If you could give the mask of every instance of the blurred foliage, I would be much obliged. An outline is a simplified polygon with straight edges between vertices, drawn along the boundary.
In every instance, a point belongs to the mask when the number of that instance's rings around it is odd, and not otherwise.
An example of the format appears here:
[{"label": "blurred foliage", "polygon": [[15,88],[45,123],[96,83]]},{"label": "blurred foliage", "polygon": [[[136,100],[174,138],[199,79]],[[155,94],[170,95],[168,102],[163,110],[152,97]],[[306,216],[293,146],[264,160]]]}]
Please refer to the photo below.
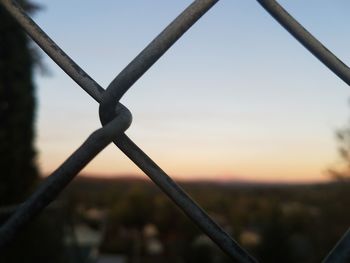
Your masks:
[{"label": "blurred foliage", "polygon": [[340,167],[337,167],[329,170],[331,177],[338,181],[350,181],[350,125],[349,125],[339,129],[336,133],[336,137],[338,144],[338,150],[340,158]]},{"label": "blurred foliage", "polygon": [[[319,262],[323,259],[347,229],[350,221],[350,214],[349,183],[332,183],[328,184],[291,186],[281,185],[258,185],[203,183],[187,183],[182,185],[199,204],[230,234],[261,262],[296,262],[300,263]],[[130,262],[135,262],[135,248],[141,258],[141,262],[231,262],[161,191],[150,182],[139,180],[105,180],[81,178],[73,183],[66,191],[65,197],[72,207],[72,211],[78,211],[80,207],[101,209],[108,212],[105,224],[104,239],[100,248],[101,253],[128,255]],[[163,245],[164,249],[160,257],[155,258],[148,255],[143,244],[142,232],[147,224],[152,224],[157,227],[158,231],[157,237]]]}]

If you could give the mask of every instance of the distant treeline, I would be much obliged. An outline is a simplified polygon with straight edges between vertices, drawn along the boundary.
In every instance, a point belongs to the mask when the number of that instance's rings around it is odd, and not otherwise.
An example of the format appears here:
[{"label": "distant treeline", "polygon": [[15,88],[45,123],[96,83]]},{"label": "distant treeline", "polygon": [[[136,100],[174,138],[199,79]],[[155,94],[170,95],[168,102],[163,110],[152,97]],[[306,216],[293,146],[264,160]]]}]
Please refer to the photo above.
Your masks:
[{"label": "distant treeline", "polygon": [[[348,228],[350,220],[350,208],[349,190],[350,184],[344,183],[338,183],[299,185],[271,185],[236,183],[190,182],[180,184],[204,209],[240,243],[258,259],[263,262],[320,262]],[[212,244],[202,236],[198,229],[152,182],[135,178],[106,179],[79,177],[70,185],[61,198],[64,203],[69,204],[72,217],[77,221],[84,220],[84,211],[91,209],[98,209],[106,211],[106,219],[104,223],[104,238],[100,248],[101,253],[115,253],[127,255],[132,262],[135,253],[135,242],[140,243],[139,250],[140,257],[146,262],[180,262],[203,262],[203,256],[206,262],[229,262],[227,258]],[[157,230],[156,238],[162,246],[160,254],[156,256],[147,254],[147,244],[142,245],[143,233],[150,225],[155,226]],[[129,232],[127,237],[122,235]]]}]

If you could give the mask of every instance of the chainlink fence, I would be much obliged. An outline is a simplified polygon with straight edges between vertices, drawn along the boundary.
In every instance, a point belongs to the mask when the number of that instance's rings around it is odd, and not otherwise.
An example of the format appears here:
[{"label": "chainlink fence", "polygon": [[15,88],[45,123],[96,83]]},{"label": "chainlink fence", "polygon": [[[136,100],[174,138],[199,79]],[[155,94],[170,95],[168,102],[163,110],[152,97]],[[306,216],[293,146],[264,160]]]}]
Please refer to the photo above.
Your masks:
[{"label": "chainlink fence", "polygon": [[[23,204],[18,207],[10,218],[0,229],[0,249],[6,249],[6,245],[13,239],[23,226],[46,207],[96,155],[112,142],[142,170],[170,199],[235,262],[258,262],[247,252],[218,225],[214,222],[202,208],[194,201],[148,156],[124,133],[131,124],[132,116],[129,110],[119,102],[122,97],[141,76],[203,15],[219,0],[196,0],[190,5],[171,23],[137,56],[118,74],[105,90],[85,72],[58,46],[49,37],[21,8],[15,0],[0,0],[0,2],[17,21],[27,33],[65,72],[99,104],[99,113],[102,127],[92,133],[80,147],[58,168],[43,183]],[[349,85],[350,81],[350,69],[315,38],[285,10],[274,0],[257,0],[257,2],[304,46],[341,79]],[[339,262],[343,263],[350,262],[350,229],[322,262],[328,263]]]}]

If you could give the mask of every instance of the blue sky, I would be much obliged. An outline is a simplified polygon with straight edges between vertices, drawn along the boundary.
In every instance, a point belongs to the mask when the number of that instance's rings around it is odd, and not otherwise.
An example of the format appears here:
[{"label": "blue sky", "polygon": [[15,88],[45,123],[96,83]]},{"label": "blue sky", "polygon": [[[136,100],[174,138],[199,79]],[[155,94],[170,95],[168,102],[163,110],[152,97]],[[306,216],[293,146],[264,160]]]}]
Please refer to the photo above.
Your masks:
[{"label": "blue sky", "polygon": [[[327,179],[325,171],[337,161],[336,143],[334,137],[334,131],[346,123],[350,114],[348,87],[306,50],[253,0],[237,1],[221,0],[174,45],[129,91],[121,101],[133,112],[134,121],[127,134],[167,172],[176,178],[235,179],[267,181],[317,181]],[[85,71],[104,87],[168,24],[192,1],[133,1],[62,1],[37,1],[45,8],[33,18]],[[46,75],[36,75],[38,101],[37,132],[38,160],[43,173],[48,173],[54,169],[77,148],[91,132],[100,126],[98,118],[98,105],[48,58],[42,55],[50,73]],[[294,16],[345,63],[350,65],[349,42],[350,30],[348,13],[350,2],[346,0],[313,0],[305,1],[279,1]],[[97,157],[83,172],[108,176],[142,173],[112,145]]]}]

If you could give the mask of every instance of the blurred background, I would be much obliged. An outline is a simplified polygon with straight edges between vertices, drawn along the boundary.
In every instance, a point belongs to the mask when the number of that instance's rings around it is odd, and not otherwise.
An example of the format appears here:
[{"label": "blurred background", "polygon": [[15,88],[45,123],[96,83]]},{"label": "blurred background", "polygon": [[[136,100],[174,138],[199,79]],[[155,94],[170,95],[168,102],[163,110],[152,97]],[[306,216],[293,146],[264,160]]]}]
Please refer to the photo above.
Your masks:
[{"label": "blurred background", "polygon": [[[261,262],[320,262],[349,226],[350,131],[349,88],[294,39],[255,1],[236,1],[222,0],[197,22],[123,97],[122,102],[133,112],[133,123],[127,133],[152,159],[180,184],[220,225]],[[112,144],[93,160],[61,195],[35,220],[28,225],[0,258],[4,262],[183,262],[229,262],[228,258],[153,185],[134,164]],[[0,9],[0,219],[3,223],[20,203],[84,141],[90,133],[100,127],[97,104],[83,91],[28,38],[1,6]],[[21,5],[52,39],[101,85],[105,88],[125,66],[192,1],[129,1],[125,2],[83,1],[22,1]],[[350,64],[348,14],[350,3],[345,0],[281,1],[283,6],[346,64]]]}]

